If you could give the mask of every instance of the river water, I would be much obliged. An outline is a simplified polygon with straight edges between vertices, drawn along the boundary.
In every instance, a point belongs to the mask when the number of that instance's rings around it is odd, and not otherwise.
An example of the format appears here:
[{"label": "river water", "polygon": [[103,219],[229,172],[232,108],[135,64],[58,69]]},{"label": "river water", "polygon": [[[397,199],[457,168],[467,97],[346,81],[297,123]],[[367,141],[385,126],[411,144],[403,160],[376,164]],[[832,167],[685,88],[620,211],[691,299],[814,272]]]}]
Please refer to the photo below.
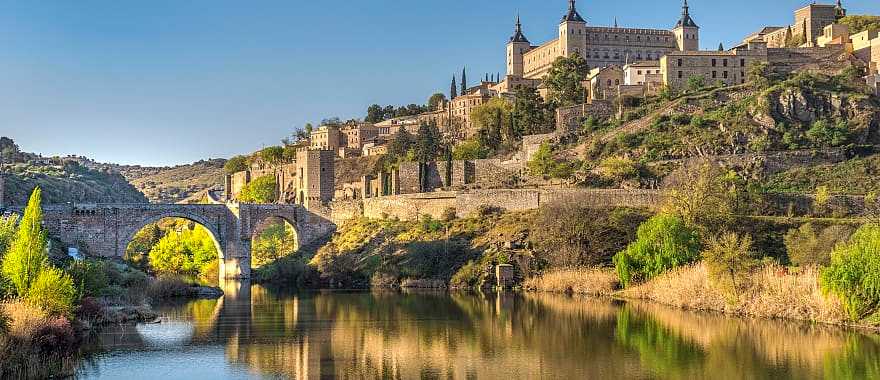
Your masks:
[{"label": "river water", "polygon": [[803,379],[812,378],[861,379],[880,378],[880,336],[860,331],[800,323],[736,318],[678,310],[646,304],[544,294],[503,294],[360,292],[288,292],[232,283],[225,285],[226,295],[220,300],[202,300],[158,307],[162,323],[104,329],[93,345],[100,350],[82,361],[77,377],[87,379],[303,379],[620,379]]}]

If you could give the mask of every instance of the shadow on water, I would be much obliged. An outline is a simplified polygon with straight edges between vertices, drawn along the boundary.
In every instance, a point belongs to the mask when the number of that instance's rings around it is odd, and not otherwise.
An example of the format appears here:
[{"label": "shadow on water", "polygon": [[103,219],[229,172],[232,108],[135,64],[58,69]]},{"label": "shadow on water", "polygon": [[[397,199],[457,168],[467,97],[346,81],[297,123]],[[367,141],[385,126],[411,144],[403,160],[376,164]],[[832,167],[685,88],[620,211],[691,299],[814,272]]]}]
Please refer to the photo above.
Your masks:
[{"label": "shadow on water", "polygon": [[222,300],[196,301],[159,306],[163,323],[113,327],[104,331],[96,343],[102,351],[83,362],[79,375],[83,378],[155,379],[172,373],[174,377],[267,378],[373,378],[396,379],[425,378],[483,379],[556,378],[658,378],[681,379],[717,377],[742,378],[877,378],[880,374],[880,337],[829,326],[736,318],[684,311],[645,304],[543,294],[414,292],[298,292],[227,282]]}]

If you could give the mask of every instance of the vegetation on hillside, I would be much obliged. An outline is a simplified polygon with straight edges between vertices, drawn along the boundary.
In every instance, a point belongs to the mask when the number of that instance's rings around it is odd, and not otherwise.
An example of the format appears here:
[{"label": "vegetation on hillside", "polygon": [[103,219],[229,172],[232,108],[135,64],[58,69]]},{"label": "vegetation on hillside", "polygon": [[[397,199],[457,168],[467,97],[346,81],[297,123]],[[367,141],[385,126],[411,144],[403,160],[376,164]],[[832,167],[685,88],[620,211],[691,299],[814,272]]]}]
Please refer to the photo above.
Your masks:
[{"label": "vegetation on hillside", "polygon": [[223,175],[227,161],[222,159],[201,160],[196,163],[166,167],[117,166],[114,170],[118,171],[135,187],[142,192],[152,203],[173,203],[186,202],[190,203],[198,201],[197,197],[205,190],[218,189],[224,184]]}]

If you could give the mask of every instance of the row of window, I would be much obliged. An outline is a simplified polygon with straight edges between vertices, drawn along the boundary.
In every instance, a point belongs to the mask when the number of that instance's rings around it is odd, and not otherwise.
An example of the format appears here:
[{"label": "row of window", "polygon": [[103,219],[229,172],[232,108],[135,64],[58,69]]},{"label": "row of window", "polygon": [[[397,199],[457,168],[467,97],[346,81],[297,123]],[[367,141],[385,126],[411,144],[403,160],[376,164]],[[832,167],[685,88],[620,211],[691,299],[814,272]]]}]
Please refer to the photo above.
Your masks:
[{"label": "row of window", "polygon": [[[714,70],[712,71],[711,72],[711,79],[719,79],[719,72]],[[728,71],[722,71],[721,74],[720,78],[723,79],[728,79],[730,75]],[[684,72],[682,71],[678,71],[677,74],[678,79],[684,79]],[[740,78],[743,78],[743,82],[745,77],[745,72],[740,72]]]},{"label": "row of window", "polygon": [[[631,41],[630,35],[625,35],[621,36],[616,34],[601,34],[595,33],[593,34],[587,34],[587,38],[593,40],[597,41],[601,39],[608,41],[612,40],[615,41],[623,40],[624,41]],[[670,42],[669,36],[663,36],[662,38],[659,36],[654,36],[653,41],[658,42],[662,41],[666,42]],[[571,29],[567,34],[574,35],[583,35],[584,30],[577,29],[579,30]],[[643,41],[643,36],[637,34],[635,41],[639,42]],[[644,41],[652,41],[651,36],[644,36]]]},{"label": "row of window", "polygon": [[[713,67],[717,67],[719,60],[715,58],[714,58],[712,59],[711,60],[711,66]],[[724,67],[728,67],[728,59],[721,59],[722,66]],[[740,59],[739,62],[739,67],[745,67],[746,63],[745,59]],[[682,68],[683,64],[683,59],[679,58],[678,60],[677,58],[677,66]]]}]

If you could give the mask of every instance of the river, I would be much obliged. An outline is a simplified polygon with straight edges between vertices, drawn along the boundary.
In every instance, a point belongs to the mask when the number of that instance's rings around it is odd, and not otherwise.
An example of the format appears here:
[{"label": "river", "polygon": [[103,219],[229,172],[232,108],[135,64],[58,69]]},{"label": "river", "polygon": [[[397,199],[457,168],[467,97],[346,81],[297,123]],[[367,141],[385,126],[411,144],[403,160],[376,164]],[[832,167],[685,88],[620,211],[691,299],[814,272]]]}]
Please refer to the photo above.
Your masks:
[{"label": "river", "polygon": [[738,318],[679,310],[647,304],[545,294],[506,294],[407,292],[307,292],[275,291],[231,282],[224,287],[227,294],[219,300],[202,300],[156,307],[163,322],[106,328],[95,338],[91,348],[96,351],[81,362],[77,378],[98,379],[290,379],[592,379],[793,379],[816,378],[851,379],[880,378],[880,335],[835,327],[801,323]]}]

